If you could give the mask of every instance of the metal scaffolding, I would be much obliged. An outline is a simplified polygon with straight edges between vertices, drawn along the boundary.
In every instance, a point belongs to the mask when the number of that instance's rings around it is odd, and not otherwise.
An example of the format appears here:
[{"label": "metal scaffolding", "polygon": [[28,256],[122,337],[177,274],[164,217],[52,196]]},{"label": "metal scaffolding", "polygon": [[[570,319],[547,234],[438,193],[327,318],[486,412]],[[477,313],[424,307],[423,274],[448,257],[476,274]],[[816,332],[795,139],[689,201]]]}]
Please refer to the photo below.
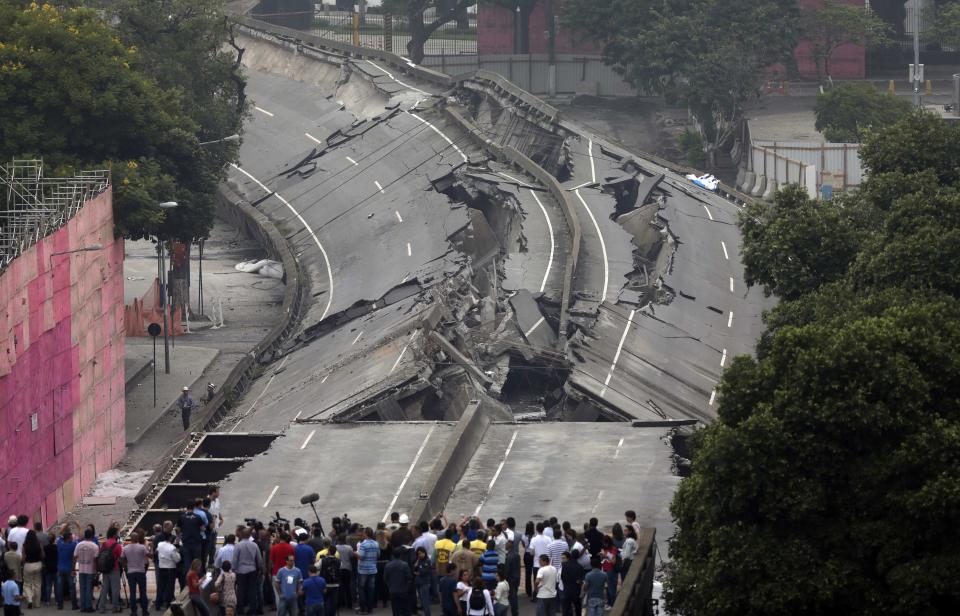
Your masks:
[{"label": "metal scaffolding", "polygon": [[0,271],[25,250],[47,235],[57,230],[74,216],[86,201],[95,197],[106,189],[110,181],[110,170],[81,171],[77,176],[61,178],[44,178],[42,160],[14,160],[7,165],[0,165],[0,193],[3,199],[0,205]]}]

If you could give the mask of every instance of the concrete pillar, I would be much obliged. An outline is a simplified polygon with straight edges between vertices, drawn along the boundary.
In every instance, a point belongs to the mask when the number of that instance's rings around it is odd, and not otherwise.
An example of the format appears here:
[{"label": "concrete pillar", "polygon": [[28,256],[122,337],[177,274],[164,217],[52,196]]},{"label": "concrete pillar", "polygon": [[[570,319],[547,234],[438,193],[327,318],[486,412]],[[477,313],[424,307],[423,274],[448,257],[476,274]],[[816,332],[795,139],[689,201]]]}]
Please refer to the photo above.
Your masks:
[{"label": "concrete pillar", "polygon": [[756,182],[753,189],[750,194],[755,197],[759,197],[763,195],[765,191],[766,185],[766,176],[760,175],[756,177]]},{"label": "concrete pillar", "polygon": [[746,170],[743,177],[738,187],[744,192],[749,192],[752,188],[754,184],[755,180],[755,173],[752,171]]},{"label": "concrete pillar", "polygon": [[763,200],[772,200],[776,192],[777,188],[777,181],[771,178],[772,179],[768,179],[767,184],[762,196]]},{"label": "concrete pillar", "polygon": [[743,167],[738,167],[738,173],[737,173],[735,186],[739,189],[741,187],[746,171]]}]

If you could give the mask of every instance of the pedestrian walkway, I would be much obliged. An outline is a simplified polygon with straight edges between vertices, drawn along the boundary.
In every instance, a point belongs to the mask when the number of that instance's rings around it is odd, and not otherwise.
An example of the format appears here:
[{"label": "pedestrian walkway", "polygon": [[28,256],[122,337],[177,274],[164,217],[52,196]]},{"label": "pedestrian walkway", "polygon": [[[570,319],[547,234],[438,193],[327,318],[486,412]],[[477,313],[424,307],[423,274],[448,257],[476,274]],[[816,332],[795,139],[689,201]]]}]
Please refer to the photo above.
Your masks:
[{"label": "pedestrian walkway", "polygon": [[[166,413],[178,413],[173,406],[183,386],[190,386],[193,397],[201,404],[205,391],[203,373],[220,353],[216,348],[182,345],[184,339],[180,337],[180,343],[170,349],[171,369],[168,375],[164,369],[164,353],[162,339],[157,339],[156,400],[154,402],[154,372],[148,369],[135,384],[128,381],[126,399],[126,442],[128,446],[134,444]],[[127,360],[152,362],[153,344],[151,339],[127,338],[125,355]]]}]

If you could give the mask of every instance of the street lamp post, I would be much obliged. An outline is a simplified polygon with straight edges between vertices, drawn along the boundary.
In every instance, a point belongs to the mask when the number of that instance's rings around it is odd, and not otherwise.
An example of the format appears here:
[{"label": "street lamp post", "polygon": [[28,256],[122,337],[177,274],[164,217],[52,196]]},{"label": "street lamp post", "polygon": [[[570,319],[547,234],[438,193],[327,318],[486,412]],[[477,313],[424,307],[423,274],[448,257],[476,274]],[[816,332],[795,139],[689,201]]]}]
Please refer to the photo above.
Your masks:
[{"label": "street lamp post", "polygon": [[202,146],[214,144],[218,143],[231,142],[236,142],[240,140],[240,135],[236,133],[233,134],[219,139],[217,139],[203,142],[199,142],[198,145]]},{"label": "street lamp post", "polygon": [[[166,294],[166,284],[165,265],[163,255],[163,241],[158,231],[157,237],[158,279],[160,300],[163,322],[164,350],[164,368],[165,374],[170,374],[170,366],[168,322]],[[180,206],[177,202],[169,201],[156,204],[156,207],[166,210],[175,208]]]}]

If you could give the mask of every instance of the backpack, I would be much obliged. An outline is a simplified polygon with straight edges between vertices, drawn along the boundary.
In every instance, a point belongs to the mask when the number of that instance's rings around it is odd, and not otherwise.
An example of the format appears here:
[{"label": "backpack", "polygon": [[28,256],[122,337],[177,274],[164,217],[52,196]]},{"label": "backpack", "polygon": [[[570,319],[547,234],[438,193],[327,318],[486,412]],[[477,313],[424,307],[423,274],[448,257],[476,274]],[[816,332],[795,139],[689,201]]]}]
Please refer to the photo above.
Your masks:
[{"label": "backpack", "polygon": [[471,591],[468,603],[470,610],[481,611],[486,611],[486,602],[483,591],[473,589]]},{"label": "backpack", "polygon": [[96,558],[96,572],[110,574],[114,569],[116,564],[114,555],[112,550],[113,546],[104,544],[100,549]]},{"label": "backpack", "polygon": [[333,584],[339,584],[340,558],[335,556],[324,556],[321,561],[320,572],[321,576],[324,578],[328,585]]}]

